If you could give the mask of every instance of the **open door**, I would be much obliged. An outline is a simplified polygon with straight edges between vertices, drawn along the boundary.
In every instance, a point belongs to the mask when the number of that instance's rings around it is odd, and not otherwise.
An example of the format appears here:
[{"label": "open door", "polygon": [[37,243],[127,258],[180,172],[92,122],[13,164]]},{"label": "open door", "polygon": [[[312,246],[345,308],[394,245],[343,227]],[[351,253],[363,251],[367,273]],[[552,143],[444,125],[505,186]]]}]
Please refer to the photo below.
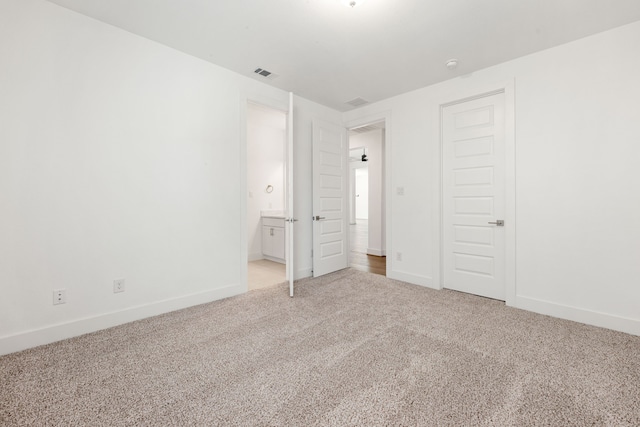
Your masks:
[{"label": "open door", "polygon": [[340,125],[313,119],[313,134],[312,138],[313,152],[313,276],[316,277],[348,267],[348,187],[348,156],[346,130]]},{"label": "open door", "polygon": [[294,297],[294,281],[295,277],[294,260],[294,226],[297,219],[294,218],[293,175],[293,164],[294,160],[293,155],[293,93],[289,92],[289,102],[287,119],[286,154],[286,211],[287,215],[285,219],[286,237],[285,247],[286,267],[286,276],[289,283],[289,289],[290,297]]}]

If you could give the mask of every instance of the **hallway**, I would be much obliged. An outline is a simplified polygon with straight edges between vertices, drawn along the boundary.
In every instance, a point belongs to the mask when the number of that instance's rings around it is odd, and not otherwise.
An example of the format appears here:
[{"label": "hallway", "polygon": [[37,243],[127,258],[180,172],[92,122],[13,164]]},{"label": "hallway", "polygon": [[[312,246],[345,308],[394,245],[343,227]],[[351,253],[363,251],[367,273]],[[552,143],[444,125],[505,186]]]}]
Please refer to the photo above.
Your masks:
[{"label": "hallway", "polygon": [[350,267],[363,271],[386,276],[386,257],[370,255],[366,254],[368,243],[368,221],[363,219],[357,219],[355,224],[350,225]]}]

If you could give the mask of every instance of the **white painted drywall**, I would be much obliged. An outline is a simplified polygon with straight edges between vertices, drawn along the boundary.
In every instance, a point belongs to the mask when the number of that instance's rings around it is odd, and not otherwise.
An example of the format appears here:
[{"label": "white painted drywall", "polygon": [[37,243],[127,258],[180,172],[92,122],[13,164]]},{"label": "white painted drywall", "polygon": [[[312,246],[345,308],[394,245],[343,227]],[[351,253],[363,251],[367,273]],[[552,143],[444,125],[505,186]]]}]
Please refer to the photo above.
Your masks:
[{"label": "white painted drywall", "polygon": [[[285,156],[286,114],[280,111],[249,103],[247,113],[247,222],[248,244],[248,257],[250,261],[262,259],[261,211],[283,211],[285,207],[284,197],[285,178]],[[271,192],[266,191],[270,184]]]},{"label": "white painted drywall", "polygon": [[356,221],[359,219],[368,220],[369,216],[368,212],[369,206],[369,177],[368,168],[368,167],[355,168],[355,215]]},{"label": "white painted drywall", "polygon": [[[640,224],[637,219],[640,211],[640,125],[640,87],[638,83],[640,26],[638,22],[403,95],[343,114],[346,122],[389,111],[393,118],[393,126],[388,136],[391,146],[392,193],[388,199],[391,204],[393,237],[388,246],[392,253],[403,252],[403,261],[394,260],[388,271],[389,276],[439,288],[439,217],[440,177],[438,104],[445,100],[515,81],[515,176],[509,177],[516,187],[516,293],[515,306],[584,322],[640,334]],[[404,188],[404,195],[397,194],[398,187]]]},{"label": "white painted drywall", "polygon": [[356,225],[355,202],[356,187],[355,184],[355,172],[358,166],[360,166],[360,162],[351,162],[350,160],[349,165],[349,225]]},{"label": "white painted drywall", "polygon": [[[265,100],[286,107],[289,94],[42,0],[0,2],[0,213],[0,287],[0,353],[6,353],[246,291],[247,234],[246,229],[247,179],[246,168],[247,100]],[[340,121],[340,113],[297,97],[295,130],[298,177],[300,221],[296,256],[301,276],[310,273],[311,232],[310,209],[311,119],[315,116]],[[52,306],[52,290],[67,289],[67,304]],[[113,294],[112,280],[126,278],[126,292]]]}]

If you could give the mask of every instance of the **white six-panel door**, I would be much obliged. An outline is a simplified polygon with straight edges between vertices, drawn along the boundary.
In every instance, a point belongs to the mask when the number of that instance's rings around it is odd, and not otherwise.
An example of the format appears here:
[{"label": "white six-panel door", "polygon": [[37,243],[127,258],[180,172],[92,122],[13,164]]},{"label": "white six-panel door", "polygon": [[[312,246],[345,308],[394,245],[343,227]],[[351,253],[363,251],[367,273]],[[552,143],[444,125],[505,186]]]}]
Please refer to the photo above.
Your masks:
[{"label": "white six-panel door", "polygon": [[346,130],[339,125],[314,119],[312,141],[313,151],[313,276],[316,277],[348,267],[348,187],[348,171]]},{"label": "white six-panel door", "polygon": [[443,287],[501,300],[505,300],[505,230],[510,224],[495,224],[505,219],[505,101],[504,92],[448,106],[442,109],[443,201]]}]

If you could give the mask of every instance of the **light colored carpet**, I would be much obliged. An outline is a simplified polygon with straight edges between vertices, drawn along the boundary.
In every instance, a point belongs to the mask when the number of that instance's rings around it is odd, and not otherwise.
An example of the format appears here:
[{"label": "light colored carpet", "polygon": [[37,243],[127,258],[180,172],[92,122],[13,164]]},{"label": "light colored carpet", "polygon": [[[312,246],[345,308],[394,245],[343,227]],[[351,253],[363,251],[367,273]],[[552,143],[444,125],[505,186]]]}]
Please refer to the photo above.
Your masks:
[{"label": "light colored carpet", "polygon": [[0,358],[0,424],[4,426],[24,425],[151,426],[188,425],[237,426],[529,426],[640,426],[640,337],[561,320],[505,307],[504,303],[451,291],[434,291],[354,270],[346,270],[317,279],[305,279],[297,283],[297,297],[289,298],[284,284],[224,300],[148,319]]}]

